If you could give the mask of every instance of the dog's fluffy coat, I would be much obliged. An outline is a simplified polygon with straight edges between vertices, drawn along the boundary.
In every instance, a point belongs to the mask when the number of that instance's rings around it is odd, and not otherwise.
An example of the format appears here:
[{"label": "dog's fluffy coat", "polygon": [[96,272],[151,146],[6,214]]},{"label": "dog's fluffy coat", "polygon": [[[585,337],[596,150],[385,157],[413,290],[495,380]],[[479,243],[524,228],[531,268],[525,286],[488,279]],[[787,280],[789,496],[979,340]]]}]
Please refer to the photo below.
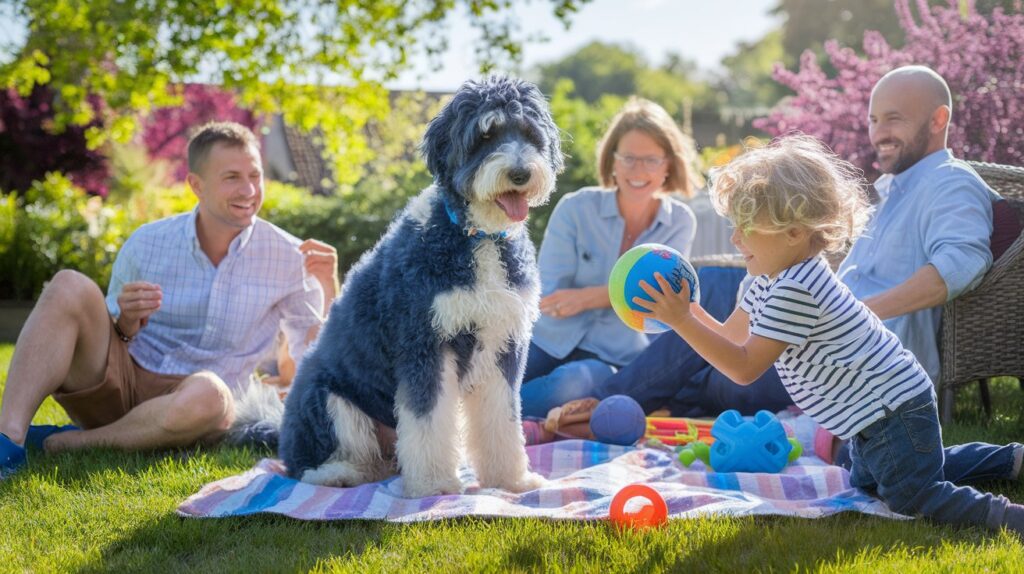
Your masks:
[{"label": "dog's fluffy coat", "polygon": [[[518,492],[538,487],[542,479],[529,471],[521,427],[519,389],[540,294],[534,252],[524,224],[528,208],[546,202],[563,165],[557,129],[540,92],[527,82],[493,77],[483,82],[467,82],[429,125],[421,149],[435,183],[410,202],[377,245],[353,267],[319,337],[299,365],[293,389],[287,398],[280,437],[280,454],[292,476],[311,483],[347,486],[378,480],[400,469],[405,495],[413,497],[461,491],[457,470],[464,449],[482,487],[498,487]],[[381,425],[397,429],[394,454],[377,433]]]}]

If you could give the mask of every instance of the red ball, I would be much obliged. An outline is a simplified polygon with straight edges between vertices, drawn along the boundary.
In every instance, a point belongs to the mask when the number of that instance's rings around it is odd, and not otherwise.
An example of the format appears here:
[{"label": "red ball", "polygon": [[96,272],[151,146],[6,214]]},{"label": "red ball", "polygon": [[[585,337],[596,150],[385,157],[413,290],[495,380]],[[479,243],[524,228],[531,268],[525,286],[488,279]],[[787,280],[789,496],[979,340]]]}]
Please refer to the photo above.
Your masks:
[{"label": "red ball", "polygon": [[[613,498],[609,511],[609,518],[613,524],[621,528],[628,528],[638,529],[664,526],[668,520],[668,511],[666,502],[656,490],[646,484],[631,484],[620,490]],[[628,501],[638,497],[648,500],[651,504],[644,506],[635,512],[629,513],[625,512],[625,506]]]}]

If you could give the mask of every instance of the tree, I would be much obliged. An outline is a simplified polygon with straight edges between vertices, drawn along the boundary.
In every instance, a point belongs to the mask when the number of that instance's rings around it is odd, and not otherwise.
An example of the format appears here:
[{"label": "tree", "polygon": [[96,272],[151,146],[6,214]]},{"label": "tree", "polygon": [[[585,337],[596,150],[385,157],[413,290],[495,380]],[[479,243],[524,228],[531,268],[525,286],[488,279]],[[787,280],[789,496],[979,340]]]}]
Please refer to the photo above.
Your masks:
[{"label": "tree", "polygon": [[871,89],[880,77],[894,68],[909,64],[926,64],[945,78],[953,94],[953,113],[948,145],[956,155],[970,159],[1020,165],[1024,160],[1024,72],[1024,13],[1008,13],[996,6],[989,17],[979,13],[972,2],[949,1],[945,6],[931,7],[923,0],[916,3],[920,23],[911,11],[909,0],[896,0],[896,10],[906,41],[903,48],[893,49],[878,32],[865,32],[863,44],[865,55],[861,56],[833,41],[826,42],[825,50],[836,73],[831,77],[824,71],[811,51],[804,51],[798,71],[790,71],[781,66],[776,67],[775,78],[797,94],[780,102],[767,117],[756,121],[755,126],[775,136],[797,130],[820,138],[838,154],[864,170],[871,180],[878,175],[872,164],[874,156],[868,137],[867,115]]},{"label": "tree", "polygon": [[668,54],[664,66],[652,67],[638,50],[632,47],[594,41],[588,44],[561,60],[538,66],[538,85],[545,94],[554,94],[560,81],[571,80],[573,96],[589,103],[596,103],[606,96],[626,97],[632,95],[639,95],[657,102],[678,120],[683,121],[684,105],[701,108],[714,104],[713,94],[707,83],[697,78],[697,68],[694,63],[677,54]]},{"label": "tree", "polygon": [[429,120],[437,115],[448,98],[422,92],[392,92],[392,113],[385,118],[371,122],[367,130],[367,142],[374,151],[374,158],[365,165],[365,174],[356,185],[356,196],[347,200],[350,204],[357,202],[356,208],[363,213],[390,215],[401,209],[411,197],[418,194],[432,182],[432,177],[423,162],[418,148]]},{"label": "tree", "polygon": [[[902,47],[905,40],[904,30],[895,13],[893,0],[780,0],[771,13],[785,17],[782,27],[782,43],[785,55],[784,61],[787,66],[795,65],[805,50],[813,49],[821,61],[825,63],[824,41],[831,39],[844,46],[854,46],[859,44],[866,30],[878,31],[891,47]],[[958,0],[957,4],[963,12],[970,3],[979,14],[990,15],[997,7],[1006,11],[1020,11],[1021,0]],[[930,7],[949,5],[950,0],[928,0],[916,3],[926,11]]]},{"label": "tree", "polygon": [[[103,155],[87,147],[85,130],[103,127],[98,117],[83,126],[72,126],[57,135],[52,130],[55,116],[52,91],[37,85],[28,95],[22,96],[12,89],[0,89],[0,190],[7,192],[29,190],[33,181],[42,180],[48,172],[64,171],[75,184],[92,194],[105,195],[107,191],[106,181],[109,171],[108,163]],[[93,97],[87,103],[90,108],[101,106],[98,98]]]},{"label": "tree", "polygon": [[674,117],[683,122],[689,121],[688,115],[695,110],[716,112],[717,100],[708,82],[701,78],[696,62],[684,59],[681,55],[669,53],[665,62],[661,67],[640,70],[637,80],[637,94],[659,103]]},{"label": "tree", "polygon": [[810,48],[821,56],[824,42],[831,39],[847,46],[858,44],[866,30],[874,30],[881,34],[890,45],[899,46],[903,40],[903,32],[893,10],[893,0],[780,0],[772,13],[784,17],[781,40],[786,64],[791,65],[800,60],[802,54]]},{"label": "tree", "polygon": [[184,181],[187,171],[187,146],[191,130],[197,126],[210,121],[233,121],[254,129],[257,123],[253,113],[238,106],[237,99],[234,95],[215,86],[196,84],[190,84],[173,88],[181,93],[182,105],[157,109],[143,121],[142,140],[151,158],[168,161],[173,168],[174,181]]},{"label": "tree", "polygon": [[771,71],[774,64],[785,60],[782,42],[782,30],[773,30],[757,41],[751,42],[740,42],[733,53],[724,57],[721,63],[726,72],[717,82],[720,89],[727,94],[729,105],[738,108],[751,108],[768,107],[778,102],[788,92],[783,86],[773,80]]},{"label": "tree", "polygon": [[638,77],[648,66],[642,55],[636,48],[594,41],[584,46],[561,60],[538,66],[539,77],[538,85],[544,94],[554,94],[556,86],[563,79],[572,80],[575,95],[587,102],[595,102],[605,95],[627,95],[637,93]]},{"label": "tree", "polygon": [[[68,126],[89,124],[97,114],[88,103],[88,97],[99,96],[106,104],[98,113],[106,119],[104,128],[93,126],[84,130],[90,146],[94,148],[109,138],[127,142],[136,128],[136,113],[181,103],[181,94],[167,87],[192,82],[212,83],[237,94],[243,106],[258,112],[281,111],[289,125],[322,130],[324,146],[347,185],[359,178],[358,166],[369,156],[360,132],[370,118],[386,115],[387,99],[381,84],[408,67],[410,53],[437,54],[446,47],[445,22],[451,12],[463,9],[480,32],[484,70],[519,58],[518,32],[511,14],[512,0],[352,0],[314,3],[307,0],[153,0],[121,1],[11,0],[4,9],[27,28],[24,44],[0,43],[0,83],[26,97],[37,85],[48,85],[55,95],[54,127],[58,133]],[[545,0],[564,23],[586,0]],[[328,83],[340,99],[324,97],[322,87]]]}]

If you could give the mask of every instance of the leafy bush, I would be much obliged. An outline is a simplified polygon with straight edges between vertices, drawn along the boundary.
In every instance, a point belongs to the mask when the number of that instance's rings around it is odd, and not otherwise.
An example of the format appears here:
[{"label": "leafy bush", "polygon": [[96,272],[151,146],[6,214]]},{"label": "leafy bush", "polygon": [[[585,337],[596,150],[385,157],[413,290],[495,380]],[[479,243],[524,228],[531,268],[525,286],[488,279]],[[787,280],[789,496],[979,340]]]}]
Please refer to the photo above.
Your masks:
[{"label": "leafy bush", "polygon": [[[0,275],[0,299],[35,299],[47,281],[60,269],[75,269],[90,277],[104,290],[108,284],[114,259],[126,239],[141,224],[192,210],[198,201],[186,185],[144,188],[123,201],[109,200],[87,195],[64,176],[51,172],[43,180],[34,182],[26,192],[0,195],[0,268],[14,271]],[[365,250],[372,246],[385,230],[393,211],[380,216],[368,215],[356,204],[337,196],[312,196],[304,189],[276,182],[267,182],[265,200],[261,216],[302,239],[317,238],[338,248],[341,271],[347,270]]]},{"label": "leafy bush", "polygon": [[104,149],[108,156],[111,169],[108,187],[107,200],[124,203],[135,194],[150,189],[155,185],[162,185],[170,181],[171,165],[168,161],[150,157],[144,146],[135,141],[127,143],[111,142],[105,145]]},{"label": "leafy bush", "polygon": [[907,40],[903,48],[893,49],[879,33],[869,31],[864,34],[864,57],[832,40],[824,48],[837,74],[830,78],[819,64],[813,52],[804,52],[798,72],[776,67],[774,78],[797,93],[794,97],[784,100],[766,117],[756,121],[754,126],[775,136],[797,130],[819,138],[841,156],[863,169],[872,178],[878,175],[873,165],[874,155],[868,137],[867,117],[871,90],[879,78],[892,69],[909,64],[927,64],[946,79],[954,98],[949,145],[956,155],[970,159],[1019,165],[1024,163],[1024,126],[1020,119],[1024,112],[1024,69],[1020,64],[1024,57],[1024,13],[1007,13],[996,7],[989,16],[981,15],[972,3],[950,0],[946,6],[930,7],[925,0],[917,0],[921,23],[916,22],[908,0],[897,0],[896,9]]},{"label": "leafy bush", "polygon": [[704,147],[700,150],[698,160],[699,168],[707,177],[714,168],[724,166],[748,149],[753,148],[760,147],[768,143],[767,139],[752,136],[748,136],[739,143],[735,144],[717,147]]},{"label": "leafy bush", "polygon": [[10,271],[0,275],[0,299],[32,299],[38,296],[45,282],[61,269],[75,269],[91,277],[104,288],[109,281],[113,261],[124,240],[134,226],[123,206],[103,203],[100,197],[87,195],[62,174],[50,173],[43,180],[34,182],[24,194],[13,192],[0,198],[0,268]]},{"label": "leafy bush", "polygon": [[304,195],[300,202],[288,200],[265,206],[262,217],[301,239],[314,238],[325,242],[337,248],[339,259],[339,270],[342,275],[353,265],[364,252],[373,246],[386,230],[395,212],[377,214],[364,212],[343,198],[336,196],[310,196],[307,192],[300,190]]}]

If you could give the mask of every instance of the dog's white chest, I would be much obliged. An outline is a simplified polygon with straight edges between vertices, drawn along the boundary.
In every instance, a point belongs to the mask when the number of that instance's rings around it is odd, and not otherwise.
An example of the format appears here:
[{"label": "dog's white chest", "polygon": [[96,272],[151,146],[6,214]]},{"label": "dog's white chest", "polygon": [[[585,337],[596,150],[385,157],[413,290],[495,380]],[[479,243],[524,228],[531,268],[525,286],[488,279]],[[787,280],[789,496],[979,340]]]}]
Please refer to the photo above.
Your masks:
[{"label": "dog's white chest", "polygon": [[490,342],[497,343],[501,346],[509,339],[521,339],[527,336],[537,315],[539,293],[536,285],[529,285],[518,291],[509,286],[507,274],[495,244],[489,241],[481,244],[474,250],[477,282],[470,288],[456,288],[437,295],[433,302],[433,328],[444,339],[469,331],[475,332],[478,340],[486,344]]}]

